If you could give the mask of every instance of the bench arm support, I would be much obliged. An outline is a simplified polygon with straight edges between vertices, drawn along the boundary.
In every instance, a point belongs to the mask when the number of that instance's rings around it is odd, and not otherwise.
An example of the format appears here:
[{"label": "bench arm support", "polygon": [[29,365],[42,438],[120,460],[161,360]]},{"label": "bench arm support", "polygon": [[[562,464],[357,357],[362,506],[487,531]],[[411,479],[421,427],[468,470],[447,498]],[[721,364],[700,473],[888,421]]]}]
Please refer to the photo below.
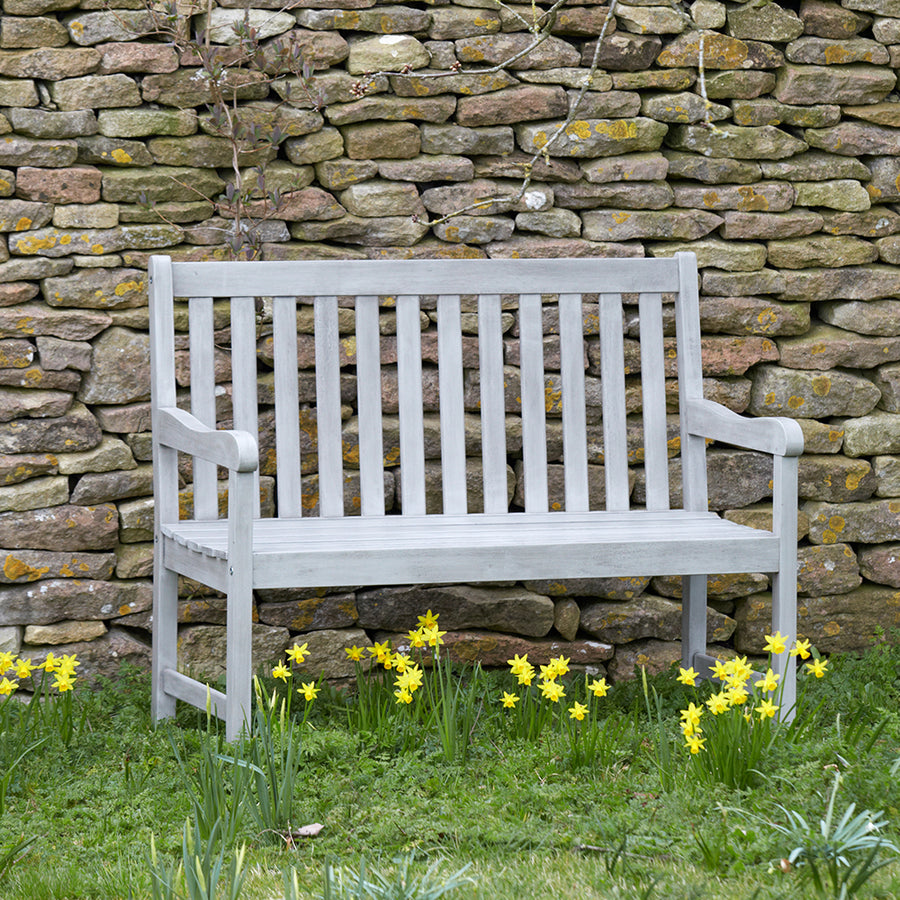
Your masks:
[{"label": "bench arm support", "polygon": [[691,434],[778,456],[795,457],[802,454],[804,442],[802,432],[798,423],[791,419],[782,417],[765,417],[753,418],[742,416],[715,402],[703,399],[686,401],[681,414],[686,418],[687,430]]},{"label": "bench arm support", "polygon": [[232,430],[217,430],[205,425],[188,412],[174,407],[158,408],[158,420],[155,428],[156,436],[160,444],[201,458],[238,472],[252,472],[258,468],[258,449],[256,441],[249,432]]}]

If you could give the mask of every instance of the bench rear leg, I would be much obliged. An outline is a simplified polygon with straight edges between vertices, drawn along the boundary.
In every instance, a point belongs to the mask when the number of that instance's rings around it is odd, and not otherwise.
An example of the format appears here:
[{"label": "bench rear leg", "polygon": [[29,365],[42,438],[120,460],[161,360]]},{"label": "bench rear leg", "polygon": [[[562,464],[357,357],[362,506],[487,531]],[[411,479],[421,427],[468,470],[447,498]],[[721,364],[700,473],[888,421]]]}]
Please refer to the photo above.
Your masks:
[{"label": "bench rear leg", "polygon": [[152,690],[151,713],[153,722],[174,717],[176,710],[176,698],[164,691],[164,674],[167,669],[177,670],[178,605],[177,576],[175,572],[164,567],[160,558],[162,554],[157,543],[153,588]]},{"label": "bench rear leg", "polygon": [[707,624],[707,575],[689,575],[683,577],[682,622],[682,665],[686,668],[694,666],[704,678],[710,674],[703,669],[696,656],[706,656]]}]

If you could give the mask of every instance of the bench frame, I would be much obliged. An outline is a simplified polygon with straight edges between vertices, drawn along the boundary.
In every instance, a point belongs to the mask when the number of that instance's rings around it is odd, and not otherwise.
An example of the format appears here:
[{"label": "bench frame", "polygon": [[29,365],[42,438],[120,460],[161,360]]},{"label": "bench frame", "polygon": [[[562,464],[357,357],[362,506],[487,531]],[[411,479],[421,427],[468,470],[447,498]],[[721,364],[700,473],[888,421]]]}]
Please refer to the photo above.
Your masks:
[{"label": "bench frame", "polygon": [[[484,581],[660,574],[683,574],[683,665],[708,672],[706,586],[708,573],[763,571],[772,575],[772,630],[796,637],[797,459],[804,445],[798,422],[781,418],[746,418],[703,398],[696,260],[690,252],[663,259],[240,262],[174,263],[164,255],[150,258],[150,298],[154,491],[153,719],[172,717],[178,698],[224,718],[228,740],[241,733],[251,706],[251,628],[254,588]],[[773,456],[773,532],[745,528],[707,511],[706,446],[711,439]],[[178,671],[178,574],[206,583],[227,595],[226,691],[218,691]],[[302,517],[297,416],[297,351],[295,298],[315,296],[317,409],[320,517]],[[403,516],[386,516],[378,499],[383,477],[378,296],[396,296]],[[425,515],[419,296],[438,294],[441,456],[444,482],[443,513]],[[566,472],[566,512],[548,511],[541,294],[559,294],[563,395],[563,441]],[[278,519],[260,518],[255,297],[273,298]],[[362,517],[344,517],[341,437],[338,303],[337,296],[356,296],[356,365],[360,412],[359,445]],[[478,291],[484,513],[467,512],[459,297]],[[588,510],[581,293],[599,292],[606,510]],[[506,435],[500,319],[502,294],[519,294],[525,512],[508,512]],[[629,510],[622,293],[640,293],[644,458],[647,475],[647,510]],[[675,294],[683,509],[669,510],[662,294]],[[231,298],[234,430],[216,430],[213,298]],[[191,412],[177,408],[175,375],[174,298],[190,298]],[[178,451],[193,456],[194,519],[179,521]],[[795,701],[794,660],[779,658],[783,714],[790,717]],[[218,518],[217,466],[228,469],[228,516]]]}]

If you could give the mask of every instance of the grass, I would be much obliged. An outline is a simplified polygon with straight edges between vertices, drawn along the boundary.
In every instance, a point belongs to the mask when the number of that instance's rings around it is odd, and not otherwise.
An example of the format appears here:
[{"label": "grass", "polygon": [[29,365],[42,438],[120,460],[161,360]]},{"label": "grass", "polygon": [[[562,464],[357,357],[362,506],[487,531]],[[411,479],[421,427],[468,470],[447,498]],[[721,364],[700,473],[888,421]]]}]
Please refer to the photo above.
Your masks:
[{"label": "grass", "polygon": [[[498,698],[510,685],[506,673],[487,673],[468,701],[479,707],[463,762],[447,757],[439,728],[423,729],[409,750],[407,733],[349,731],[339,696],[325,685],[312,705],[294,699],[294,727],[301,738],[290,831],[315,822],[323,826],[316,837],[272,840],[252,815],[242,817],[228,855],[246,843],[242,899],[283,900],[283,870],[296,872],[297,900],[323,896],[325,868],[348,874],[371,871],[384,883],[400,883],[404,866],[417,877],[451,876],[467,866],[462,883],[448,897],[493,899],[692,898],[735,900],[816,896],[801,868],[783,862],[795,847],[783,834],[791,810],[815,827],[835,794],[835,773],[840,771],[840,789],[832,803],[837,817],[849,806],[884,814],[884,841],[900,842],[900,648],[883,643],[862,656],[831,659],[829,677],[813,683],[817,707],[803,741],[779,741],[767,753],[754,785],[731,790],[697,779],[678,732],[679,711],[692,692],[668,675],[648,681],[656,697],[650,723],[640,680],[612,687],[602,712],[617,722],[593,765],[573,766],[567,729],[547,730],[534,742],[514,738]],[[5,851],[29,840],[0,877],[0,900],[140,900],[151,897],[150,846],[167,864],[181,861],[185,822],[193,815],[187,777],[200,769],[211,741],[205,714],[181,709],[173,725],[153,731],[149,718],[149,680],[144,673],[125,671],[98,691],[76,690],[72,696],[80,724],[68,746],[54,739],[37,746],[12,772],[0,825],[0,874]],[[886,865],[857,889],[858,897],[900,898],[900,866]],[[673,735],[673,769],[663,778],[652,734],[659,715]],[[7,767],[17,756],[0,738],[0,761]],[[380,897],[425,896],[384,889]],[[371,896],[331,891],[330,897]],[[242,752],[225,744],[222,756]]]}]

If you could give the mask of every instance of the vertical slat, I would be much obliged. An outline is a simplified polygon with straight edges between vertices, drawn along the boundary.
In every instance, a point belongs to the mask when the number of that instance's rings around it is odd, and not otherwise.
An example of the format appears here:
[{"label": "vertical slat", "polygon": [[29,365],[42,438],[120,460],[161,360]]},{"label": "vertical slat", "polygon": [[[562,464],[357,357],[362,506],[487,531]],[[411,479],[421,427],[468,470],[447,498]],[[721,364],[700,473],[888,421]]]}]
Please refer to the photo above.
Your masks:
[{"label": "vertical slat", "polygon": [[314,300],[317,415],[317,437],[320,515],[324,517],[341,517],[344,511],[341,419],[338,309],[336,296],[318,296]]},{"label": "vertical slat", "polygon": [[540,294],[522,294],[519,299],[520,367],[520,384],[523,427],[523,450],[525,506],[526,512],[546,512],[548,508],[546,429],[542,328],[542,307]]},{"label": "vertical slat", "polygon": [[[779,538],[779,568],[772,577],[772,633],[779,631],[791,640],[797,637],[797,536],[798,457],[775,456],[773,476],[773,531]],[[788,722],[794,718],[796,698],[796,659],[782,653],[773,660],[773,668],[782,678],[782,689],[780,718]]]},{"label": "vertical slat", "polygon": [[[703,395],[698,293],[696,259],[692,253],[677,253],[675,257],[679,267],[679,290],[676,303],[677,352],[679,396],[682,403],[689,399],[702,399]],[[683,492],[683,505],[686,510],[705,511],[708,506],[707,496],[706,449],[705,438],[688,434],[684,420],[682,420],[681,445]]]},{"label": "vertical slat", "polygon": [[627,510],[629,506],[628,462],[627,457],[624,361],[623,320],[621,294],[600,294],[601,367],[605,473],[607,510]]},{"label": "vertical slat", "polygon": [[426,510],[425,503],[425,488],[421,345],[421,330],[419,318],[419,298],[414,295],[402,295],[397,297],[397,339],[401,482],[402,508],[403,515],[424,515]]},{"label": "vertical slat", "polygon": [[378,296],[358,296],[356,304],[356,344],[359,429],[359,457],[361,490],[361,512],[363,516],[384,515],[383,442]]},{"label": "vertical slat", "polygon": [[278,516],[284,518],[302,516],[302,502],[299,415],[297,338],[296,331],[296,300],[292,297],[275,297],[273,301],[273,345],[276,431],[277,491]]},{"label": "vertical slat", "polygon": [[662,304],[661,294],[641,294],[639,300],[640,335],[641,341],[641,370],[645,473],[646,477],[646,508],[653,510],[669,509],[668,467]]},{"label": "vertical slat", "polygon": [[508,512],[506,457],[505,406],[501,312],[500,295],[480,295],[478,302],[479,328],[479,358],[482,458],[483,463],[484,509],[486,513]]},{"label": "vertical slat", "polygon": [[438,297],[438,350],[441,440],[442,496],[442,509],[444,514],[465,514],[467,510],[464,404],[463,399],[463,370],[460,299],[457,294]]},{"label": "vertical slat", "polygon": [[[255,438],[258,433],[258,399],[255,302],[253,297],[237,297],[232,299],[231,308],[232,381],[233,385],[233,416],[235,429],[249,431]],[[259,517],[259,476],[257,471],[254,477],[256,488],[254,504],[255,516]]]},{"label": "vertical slat", "polygon": [[582,298],[580,294],[562,294],[559,298],[559,314],[561,358],[563,444],[565,489],[565,509],[569,512],[587,511],[589,507],[589,489],[587,459],[583,328]]},{"label": "vertical slat", "polygon": [[[213,317],[213,298],[194,298],[189,303],[189,336],[191,413],[205,425],[214,428],[216,424]],[[217,469],[214,463],[193,456],[193,467],[194,519],[209,520],[218,518]]]}]

